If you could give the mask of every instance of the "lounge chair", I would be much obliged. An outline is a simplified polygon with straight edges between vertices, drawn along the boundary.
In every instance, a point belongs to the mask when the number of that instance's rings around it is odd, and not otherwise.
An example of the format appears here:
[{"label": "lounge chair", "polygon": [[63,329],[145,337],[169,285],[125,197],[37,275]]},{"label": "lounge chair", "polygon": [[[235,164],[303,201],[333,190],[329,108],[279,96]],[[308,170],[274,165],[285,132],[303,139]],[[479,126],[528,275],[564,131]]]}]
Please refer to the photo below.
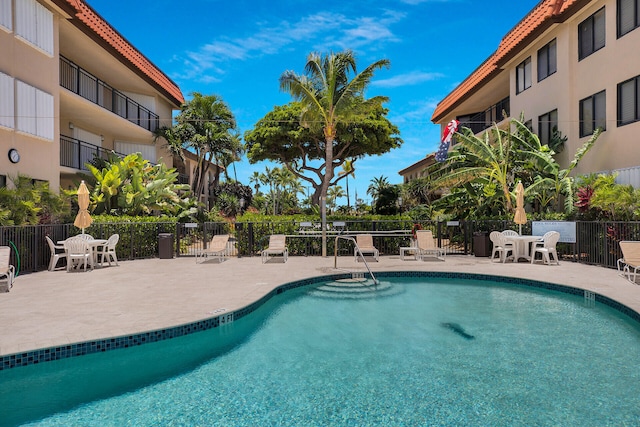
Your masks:
[{"label": "lounge chair", "polygon": [[532,249],[531,258],[532,265],[535,261],[536,253],[541,253],[543,262],[548,265],[551,265],[551,258],[554,258],[555,264],[559,265],[558,255],[557,254],[556,245],[560,237],[560,233],[556,231],[549,231],[543,235],[543,240],[539,242],[535,242]]},{"label": "lounge chair", "polygon": [[497,231],[494,231],[490,233],[489,237],[493,244],[493,248],[490,260],[493,261],[497,253],[499,256],[499,260],[503,263],[505,263],[510,251],[512,257],[516,256],[515,255],[515,245],[505,239],[505,235],[501,232]]},{"label": "lounge chair", "polygon": [[58,262],[62,259],[64,259],[64,245],[59,245],[55,244],[49,236],[44,236],[47,242],[51,253],[50,257],[50,261],[48,269],[49,271],[53,271],[56,267]]},{"label": "lounge chair", "polygon": [[209,243],[207,248],[204,249],[198,253],[196,253],[196,263],[198,263],[198,255],[202,261],[199,262],[205,262],[209,256],[216,256],[221,263],[226,256],[228,252],[228,243],[230,236],[229,234],[222,234],[220,235],[215,235]]},{"label": "lounge chair", "polygon": [[444,261],[445,253],[443,249],[437,246],[431,230],[416,230],[416,242],[417,248],[416,257],[423,261],[425,256],[431,256]]},{"label": "lounge chair", "polygon": [[282,255],[283,259],[283,262],[286,262],[288,258],[288,250],[286,246],[286,236],[281,234],[270,235],[269,245],[268,248],[264,249],[261,254],[262,256],[262,263],[266,263],[268,260],[270,255]]},{"label": "lounge chair", "polygon": [[14,266],[10,264],[10,260],[11,248],[8,246],[0,246],[0,279],[7,280],[7,292],[12,288],[15,276],[15,270]]},{"label": "lounge chair", "polygon": [[620,241],[619,243],[622,254],[622,258],[617,260],[617,266],[620,274],[632,283],[636,284],[636,277],[637,273],[640,268],[640,241]]},{"label": "lounge chair", "polygon": [[75,262],[82,263],[86,272],[87,264],[93,269],[93,256],[91,248],[87,241],[82,238],[74,238],[76,237],[65,240],[64,245],[67,261],[67,273],[75,266]]},{"label": "lounge chair", "polygon": [[116,246],[119,240],[119,234],[112,234],[109,238],[105,244],[98,248],[97,255],[100,260],[100,265],[103,265],[106,257],[110,267],[112,259],[118,267],[118,262],[116,252]]},{"label": "lounge chair", "polygon": [[358,255],[358,249],[364,258],[364,254],[373,254],[376,261],[379,261],[379,252],[377,248],[373,244],[373,238],[371,234],[357,234],[356,239],[357,247],[354,248],[354,257],[356,262]]}]

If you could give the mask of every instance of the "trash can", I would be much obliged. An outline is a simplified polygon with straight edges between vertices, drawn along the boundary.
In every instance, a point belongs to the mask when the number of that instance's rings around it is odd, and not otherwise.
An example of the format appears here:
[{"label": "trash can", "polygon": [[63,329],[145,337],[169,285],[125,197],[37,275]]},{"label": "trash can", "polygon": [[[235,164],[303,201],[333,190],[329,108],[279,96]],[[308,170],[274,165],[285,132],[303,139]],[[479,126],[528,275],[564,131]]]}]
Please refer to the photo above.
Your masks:
[{"label": "trash can", "polygon": [[489,257],[491,254],[491,243],[488,232],[474,232],[473,237],[473,249],[475,257]]},{"label": "trash can", "polygon": [[173,233],[159,233],[158,237],[159,259],[173,259]]}]

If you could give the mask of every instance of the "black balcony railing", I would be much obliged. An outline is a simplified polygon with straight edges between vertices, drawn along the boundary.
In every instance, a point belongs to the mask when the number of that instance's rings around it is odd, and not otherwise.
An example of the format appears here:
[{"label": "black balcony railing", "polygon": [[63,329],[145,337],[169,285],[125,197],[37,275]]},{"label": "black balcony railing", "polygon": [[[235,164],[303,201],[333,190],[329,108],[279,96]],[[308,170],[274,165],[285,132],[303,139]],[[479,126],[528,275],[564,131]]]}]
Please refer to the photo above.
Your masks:
[{"label": "black balcony railing", "polygon": [[158,128],[159,124],[159,116],[142,106],[138,103],[91,74],[63,56],[60,56],[60,85],[65,88],[98,105],[126,119],[135,124],[152,132]]},{"label": "black balcony railing", "polygon": [[124,154],[113,151],[73,138],[62,135],[60,137],[60,165],[80,170],[88,170],[85,164],[90,162],[97,157],[108,160],[110,155],[114,154],[119,157],[124,158]]},{"label": "black balcony railing", "polygon": [[468,128],[472,130],[474,134],[479,133],[492,126],[492,124],[502,121],[505,113],[508,118],[510,114],[510,99],[507,97],[480,113],[478,113],[470,117],[466,116],[460,118],[460,125]]}]

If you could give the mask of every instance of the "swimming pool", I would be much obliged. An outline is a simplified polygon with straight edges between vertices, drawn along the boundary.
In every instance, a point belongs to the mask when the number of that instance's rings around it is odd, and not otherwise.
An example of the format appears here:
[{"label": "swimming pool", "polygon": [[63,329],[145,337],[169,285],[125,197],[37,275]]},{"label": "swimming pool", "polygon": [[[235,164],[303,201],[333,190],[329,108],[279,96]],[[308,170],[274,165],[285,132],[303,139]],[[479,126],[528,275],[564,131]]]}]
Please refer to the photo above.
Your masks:
[{"label": "swimming pool", "polygon": [[330,283],[291,289],[265,302],[254,312],[230,324],[186,336],[132,348],[55,361],[0,372],[0,399],[12,405],[0,405],[0,422],[11,425],[45,417],[32,425],[341,425],[637,425],[640,415],[640,327],[637,321],[603,304],[585,301],[584,297],[513,283],[501,283],[467,274],[460,278],[450,274],[445,277],[380,277],[383,285],[375,292],[350,285]]}]

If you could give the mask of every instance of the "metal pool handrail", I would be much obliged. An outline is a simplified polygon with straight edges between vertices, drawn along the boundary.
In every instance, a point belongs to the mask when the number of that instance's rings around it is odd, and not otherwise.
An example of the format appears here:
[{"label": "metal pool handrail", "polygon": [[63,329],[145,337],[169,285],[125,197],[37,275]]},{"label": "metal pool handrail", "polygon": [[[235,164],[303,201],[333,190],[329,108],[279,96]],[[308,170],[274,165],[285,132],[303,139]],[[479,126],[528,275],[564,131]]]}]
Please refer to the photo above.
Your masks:
[{"label": "metal pool handrail", "polygon": [[338,244],[338,240],[341,239],[352,241],[356,249],[363,261],[365,266],[369,273],[374,283],[374,285],[378,285],[378,282],[370,268],[356,241],[354,237],[350,236],[343,236],[339,235],[335,237],[334,252],[334,268],[337,269],[337,262]]}]

